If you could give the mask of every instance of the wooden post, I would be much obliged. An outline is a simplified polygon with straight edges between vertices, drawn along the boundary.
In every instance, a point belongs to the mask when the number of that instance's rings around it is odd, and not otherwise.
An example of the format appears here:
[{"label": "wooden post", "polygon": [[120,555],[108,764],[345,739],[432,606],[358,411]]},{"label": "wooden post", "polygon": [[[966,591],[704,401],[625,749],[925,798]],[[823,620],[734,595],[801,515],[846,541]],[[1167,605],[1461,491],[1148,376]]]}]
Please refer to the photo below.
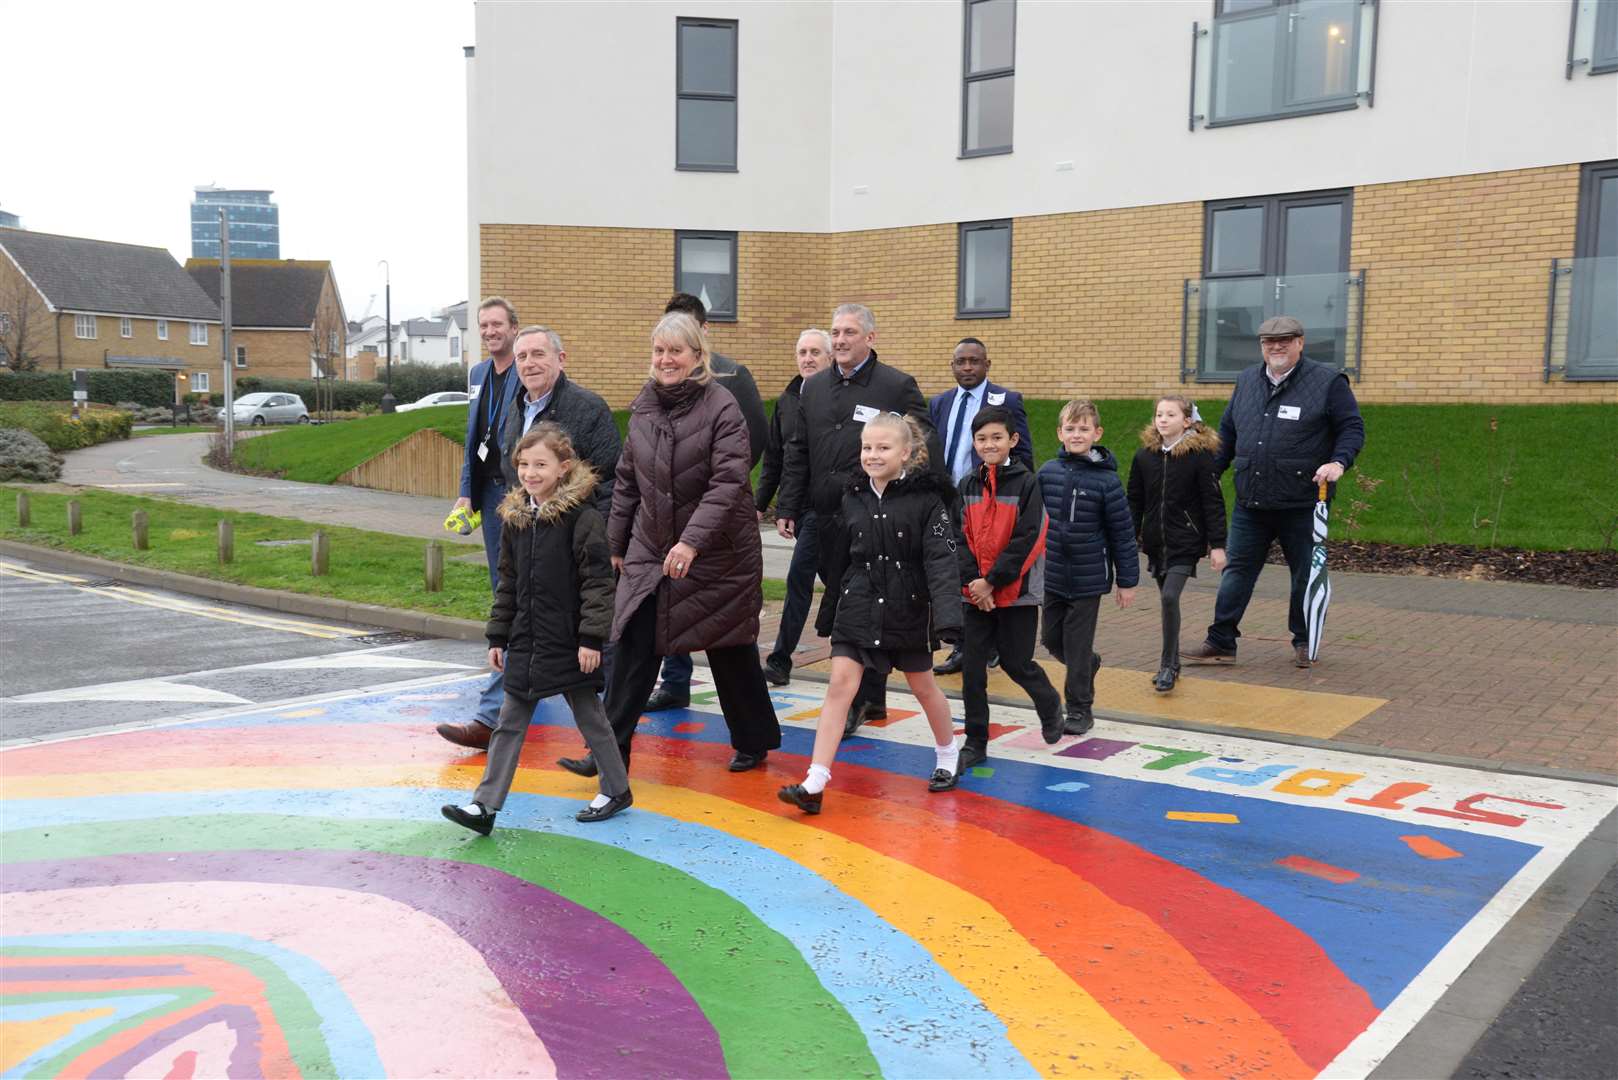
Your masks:
[{"label": "wooden post", "polygon": [[218,561],[222,564],[229,564],[233,561],[234,549],[233,524],[229,519],[222,519],[218,521],[217,530]]},{"label": "wooden post", "polygon": [[70,500],[67,504],[67,518],[69,535],[79,535],[82,529],[81,507],[78,500]]},{"label": "wooden post", "polygon": [[443,588],[444,560],[442,546],[436,542],[430,542],[426,545],[425,556],[425,583],[426,591],[430,593],[441,592]]},{"label": "wooden post", "polygon": [[28,527],[31,523],[31,515],[29,499],[27,492],[19,491],[16,496],[16,513],[19,527]]},{"label": "wooden post", "polygon": [[136,550],[144,551],[149,549],[148,536],[148,514],[143,511],[134,511],[132,515],[132,529],[133,545]]},{"label": "wooden post", "polygon": [[311,543],[311,576],[325,576],[329,568],[329,546],[326,534],[322,531],[316,531],[313,535]]}]

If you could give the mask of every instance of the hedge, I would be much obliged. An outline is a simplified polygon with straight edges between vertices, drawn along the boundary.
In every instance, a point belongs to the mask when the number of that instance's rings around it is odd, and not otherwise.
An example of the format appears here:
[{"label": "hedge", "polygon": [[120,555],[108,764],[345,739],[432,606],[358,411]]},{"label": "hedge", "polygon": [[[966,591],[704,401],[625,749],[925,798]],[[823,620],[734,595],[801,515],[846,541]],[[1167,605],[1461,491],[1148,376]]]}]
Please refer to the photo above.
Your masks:
[{"label": "hedge", "polygon": [[86,447],[115,439],[128,439],[131,434],[133,420],[129,413],[113,408],[82,409],[80,421],[71,419],[69,404],[60,403],[28,403],[0,404],[0,427],[21,429],[34,433],[50,450],[59,452]]},{"label": "hedge", "polygon": [[[438,391],[467,389],[465,371],[458,366],[394,363],[392,374],[392,390],[397,403],[406,404]],[[297,393],[309,408],[316,408],[316,385],[314,380],[298,380],[244,375],[233,380],[236,397],[255,392]],[[333,408],[345,411],[357,410],[364,404],[379,406],[387,387],[383,382],[333,380],[330,384]],[[214,405],[223,405],[223,394],[215,393],[209,396]]]},{"label": "hedge", "polygon": [[[174,401],[176,383],[172,372],[122,369],[87,369],[90,401],[109,404],[130,401],[150,406],[167,406]],[[73,388],[71,371],[32,372],[0,374],[0,400],[17,401],[71,401]]]}]

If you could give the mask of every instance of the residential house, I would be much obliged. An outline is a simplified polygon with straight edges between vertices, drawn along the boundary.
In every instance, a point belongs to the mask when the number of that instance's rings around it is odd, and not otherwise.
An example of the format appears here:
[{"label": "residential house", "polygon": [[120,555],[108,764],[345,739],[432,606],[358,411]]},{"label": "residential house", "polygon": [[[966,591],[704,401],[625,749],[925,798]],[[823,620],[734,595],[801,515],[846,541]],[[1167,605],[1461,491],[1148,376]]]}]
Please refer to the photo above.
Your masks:
[{"label": "residential house", "polygon": [[460,365],[462,339],[460,329],[452,318],[406,319],[401,328],[401,336],[404,346],[404,358],[415,363],[437,365]]},{"label": "residential house", "polygon": [[[347,321],[330,263],[324,260],[291,260],[231,259],[232,304],[231,309],[234,366],[237,373],[295,379],[330,377],[345,379],[368,376],[351,374],[346,358]],[[190,259],[185,268],[206,294],[217,302],[219,295],[220,263],[215,259]]]},{"label": "residential house", "polygon": [[218,305],[165,249],[0,227],[0,346],[8,365],[57,369],[120,367],[173,371],[190,392],[213,391],[222,367]]}]

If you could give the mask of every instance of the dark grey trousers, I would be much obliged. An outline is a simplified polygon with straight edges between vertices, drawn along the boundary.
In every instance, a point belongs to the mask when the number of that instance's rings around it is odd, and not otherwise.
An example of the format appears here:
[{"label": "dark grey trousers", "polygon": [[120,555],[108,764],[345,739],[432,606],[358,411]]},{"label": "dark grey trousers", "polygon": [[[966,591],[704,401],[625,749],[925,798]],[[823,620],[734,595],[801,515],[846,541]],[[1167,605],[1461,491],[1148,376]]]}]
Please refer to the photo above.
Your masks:
[{"label": "dark grey trousers", "polygon": [[[500,810],[513,780],[522,747],[537,703],[520,699],[509,693],[504,696],[497,726],[491,735],[484,775],[473,798],[491,812]],[[628,790],[627,772],[600,700],[591,688],[582,686],[564,692],[578,728],[590,749],[599,771],[599,790],[611,798]]]},{"label": "dark grey trousers", "polygon": [[1066,666],[1064,693],[1066,710],[1069,715],[1089,710],[1094,704],[1094,673],[1100,659],[1093,649],[1101,597],[1093,596],[1069,600],[1047,595],[1043,610],[1042,641],[1048,651]]}]

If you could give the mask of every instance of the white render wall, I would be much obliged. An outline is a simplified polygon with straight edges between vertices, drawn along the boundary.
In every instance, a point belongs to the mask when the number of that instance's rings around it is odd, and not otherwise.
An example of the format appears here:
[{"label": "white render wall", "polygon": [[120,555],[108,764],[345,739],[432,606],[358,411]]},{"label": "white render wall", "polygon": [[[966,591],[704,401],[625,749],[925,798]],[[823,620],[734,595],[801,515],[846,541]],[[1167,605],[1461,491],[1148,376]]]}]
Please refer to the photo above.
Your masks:
[{"label": "white render wall", "polygon": [[[1571,6],[1559,0],[1383,0],[1380,6],[1374,108],[1188,132],[1191,23],[1211,21],[1213,0],[1019,0],[1017,18],[1014,154],[958,161],[963,17],[959,0],[880,0],[659,3],[479,3],[469,94],[473,118],[472,221],[483,222],[772,231],[845,231],[1310,190],[1618,158],[1618,75],[1563,77]],[[678,172],[674,168],[675,17],[680,15],[739,19],[739,173]]]}]

